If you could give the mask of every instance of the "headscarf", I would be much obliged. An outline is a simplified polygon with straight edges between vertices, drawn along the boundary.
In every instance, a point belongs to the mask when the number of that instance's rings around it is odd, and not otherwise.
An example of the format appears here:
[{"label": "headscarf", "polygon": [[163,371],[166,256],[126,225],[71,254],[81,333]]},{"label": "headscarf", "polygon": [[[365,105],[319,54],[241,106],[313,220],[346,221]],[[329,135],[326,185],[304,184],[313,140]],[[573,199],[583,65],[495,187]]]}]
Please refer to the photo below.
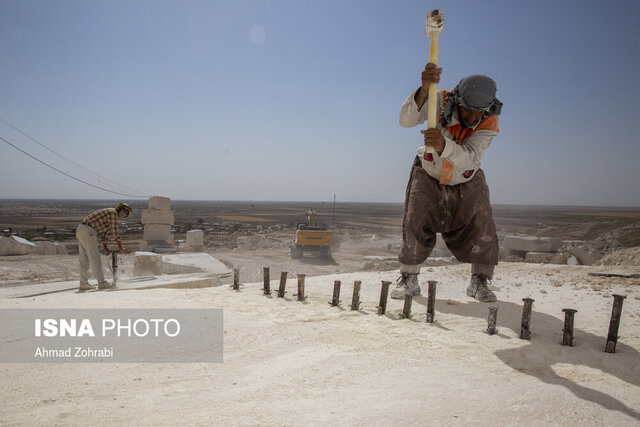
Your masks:
[{"label": "headscarf", "polygon": [[454,111],[456,111],[458,106],[463,106],[467,109],[473,111],[485,111],[484,116],[500,115],[503,103],[496,98],[497,85],[494,80],[487,76],[478,74],[474,74],[461,79],[453,91],[446,94],[448,101],[445,106],[441,121],[442,126],[446,126],[450,123]]}]

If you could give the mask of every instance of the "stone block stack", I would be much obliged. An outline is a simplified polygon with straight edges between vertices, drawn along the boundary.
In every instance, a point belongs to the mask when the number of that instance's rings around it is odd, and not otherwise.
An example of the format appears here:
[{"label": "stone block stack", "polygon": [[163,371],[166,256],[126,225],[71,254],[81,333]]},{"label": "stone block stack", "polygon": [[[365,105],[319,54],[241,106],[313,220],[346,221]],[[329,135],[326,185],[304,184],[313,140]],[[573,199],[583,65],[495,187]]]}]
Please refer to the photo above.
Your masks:
[{"label": "stone block stack", "polygon": [[171,227],[174,223],[174,214],[170,209],[170,199],[165,197],[154,196],[149,199],[149,208],[142,211],[141,216],[141,221],[144,227],[143,240],[140,246],[140,250],[159,253],[175,252],[176,248],[171,230]]}]

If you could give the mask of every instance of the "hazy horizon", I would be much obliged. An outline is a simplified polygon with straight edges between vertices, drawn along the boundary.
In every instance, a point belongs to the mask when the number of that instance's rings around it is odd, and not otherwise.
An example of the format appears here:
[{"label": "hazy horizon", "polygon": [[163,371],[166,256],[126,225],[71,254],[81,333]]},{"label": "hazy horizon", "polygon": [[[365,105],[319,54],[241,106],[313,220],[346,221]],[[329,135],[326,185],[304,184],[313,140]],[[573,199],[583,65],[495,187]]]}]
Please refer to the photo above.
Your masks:
[{"label": "hazy horizon", "polygon": [[[329,207],[333,205],[333,200],[329,201],[315,200],[300,200],[296,201],[290,200],[215,200],[181,199],[171,199],[171,203],[181,203],[185,202],[202,203],[216,203],[265,204],[323,204]],[[111,203],[126,202],[128,203],[143,204],[147,201],[143,199],[111,199],[89,198],[0,198],[0,203],[15,202],[62,202],[66,201],[75,202],[88,202]],[[492,206],[496,206],[507,207],[512,206],[516,207],[549,208],[576,208],[612,210],[618,209],[629,210],[640,210],[640,206],[626,206],[622,205],[618,206],[600,205],[574,205],[530,204],[506,203],[491,203]],[[382,205],[403,205],[403,202],[386,202],[364,201],[341,201],[337,198],[336,206],[341,204]]]}]

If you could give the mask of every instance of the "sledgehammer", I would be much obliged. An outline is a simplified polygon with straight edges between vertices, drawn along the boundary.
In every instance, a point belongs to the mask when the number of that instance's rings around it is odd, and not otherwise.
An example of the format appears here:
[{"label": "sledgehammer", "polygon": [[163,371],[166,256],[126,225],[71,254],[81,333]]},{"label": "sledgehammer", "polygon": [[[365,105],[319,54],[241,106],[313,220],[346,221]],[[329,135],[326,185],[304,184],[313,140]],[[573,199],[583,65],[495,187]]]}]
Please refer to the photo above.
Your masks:
[{"label": "sledgehammer", "polygon": [[[426,19],[426,28],[425,32],[430,41],[429,54],[429,62],[438,65],[438,47],[439,35],[443,30],[444,16],[442,10],[436,9],[429,12]],[[427,114],[428,129],[435,129],[437,126],[437,83],[431,83],[428,89]],[[432,161],[435,149],[427,145],[424,157],[426,161]]]}]

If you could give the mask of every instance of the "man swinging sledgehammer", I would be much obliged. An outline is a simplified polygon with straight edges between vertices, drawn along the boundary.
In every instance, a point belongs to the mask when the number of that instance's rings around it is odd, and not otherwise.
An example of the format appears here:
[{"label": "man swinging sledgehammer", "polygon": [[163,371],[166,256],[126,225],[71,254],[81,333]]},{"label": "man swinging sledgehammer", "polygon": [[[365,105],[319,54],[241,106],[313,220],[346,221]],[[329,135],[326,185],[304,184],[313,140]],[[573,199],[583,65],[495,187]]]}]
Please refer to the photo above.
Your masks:
[{"label": "man swinging sledgehammer", "polygon": [[[414,296],[421,294],[418,279],[421,263],[427,259],[436,244],[436,233],[441,233],[446,245],[459,261],[472,263],[471,279],[466,294],[482,302],[496,302],[496,296],[488,287],[498,261],[498,241],[489,198],[489,192],[480,163],[485,152],[498,132],[498,116],[503,105],[496,97],[497,85],[490,77],[476,74],[463,78],[453,91],[437,91],[437,124],[431,129],[424,130],[424,145],[420,147],[412,167],[406,193],[403,224],[403,244],[399,256],[401,276],[396,283],[397,288],[391,294],[391,298],[403,298],[407,294]],[[427,102],[429,85],[438,83],[442,69],[428,62],[421,76],[422,86],[408,97],[402,105],[399,120],[402,127],[412,127],[427,121]]]}]

